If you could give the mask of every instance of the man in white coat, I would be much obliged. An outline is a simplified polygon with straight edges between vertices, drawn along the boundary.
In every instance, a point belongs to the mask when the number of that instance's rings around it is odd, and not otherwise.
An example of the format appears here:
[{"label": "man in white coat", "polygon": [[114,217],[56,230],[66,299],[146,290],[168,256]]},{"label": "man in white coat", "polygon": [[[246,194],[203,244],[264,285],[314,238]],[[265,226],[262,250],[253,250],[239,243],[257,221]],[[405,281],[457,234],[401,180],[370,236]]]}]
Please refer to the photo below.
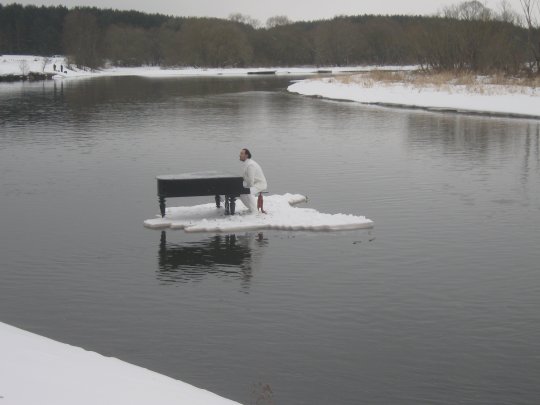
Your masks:
[{"label": "man in white coat", "polygon": [[242,202],[252,214],[257,212],[257,203],[255,197],[259,195],[259,193],[266,190],[267,186],[267,182],[263,172],[258,163],[251,159],[251,152],[245,148],[240,151],[240,160],[243,162],[244,168],[243,172],[244,186],[245,187],[250,189],[250,194],[241,194],[240,199]]}]

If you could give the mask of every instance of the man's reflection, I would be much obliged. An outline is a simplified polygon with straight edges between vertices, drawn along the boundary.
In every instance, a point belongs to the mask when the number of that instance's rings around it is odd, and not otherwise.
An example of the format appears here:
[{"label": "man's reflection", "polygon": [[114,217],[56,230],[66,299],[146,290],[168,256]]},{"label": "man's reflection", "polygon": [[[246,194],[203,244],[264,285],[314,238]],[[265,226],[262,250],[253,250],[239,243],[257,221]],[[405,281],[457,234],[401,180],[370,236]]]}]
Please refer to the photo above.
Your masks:
[{"label": "man's reflection", "polygon": [[199,241],[193,242],[175,243],[167,242],[167,232],[162,230],[160,240],[158,258],[158,271],[157,278],[164,284],[184,283],[192,281],[200,281],[209,275],[214,275],[218,277],[225,277],[240,280],[243,287],[248,287],[254,271],[258,267],[261,254],[268,242],[262,233],[249,233],[241,235],[232,234],[224,235],[215,235]]}]

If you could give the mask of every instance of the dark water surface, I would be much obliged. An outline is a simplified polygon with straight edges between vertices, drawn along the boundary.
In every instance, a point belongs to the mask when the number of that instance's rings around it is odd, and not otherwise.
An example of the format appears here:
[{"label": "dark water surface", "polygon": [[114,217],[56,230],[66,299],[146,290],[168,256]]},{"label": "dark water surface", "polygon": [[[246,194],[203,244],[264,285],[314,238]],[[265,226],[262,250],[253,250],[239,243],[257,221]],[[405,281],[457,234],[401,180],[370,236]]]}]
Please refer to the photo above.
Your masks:
[{"label": "dark water surface", "polygon": [[[170,79],[110,78],[93,80],[0,85],[0,320],[42,335],[146,367],[246,404],[255,403],[267,384],[272,389],[274,404],[540,404],[540,122],[386,109],[295,96],[284,92],[290,78],[190,78]],[[374,230],[342,233],[240,233],[233,235],[166,233],[144,229],[142,221],[158,213],[155,175],[205,170],[239,171],[238,150],[247,145],[264,169],[273,193],[303,193],[310,197],[309,206],[325,212],[357,213],[376,221]],[[193,204],[201,199],[170,200],[170,205]]]}]

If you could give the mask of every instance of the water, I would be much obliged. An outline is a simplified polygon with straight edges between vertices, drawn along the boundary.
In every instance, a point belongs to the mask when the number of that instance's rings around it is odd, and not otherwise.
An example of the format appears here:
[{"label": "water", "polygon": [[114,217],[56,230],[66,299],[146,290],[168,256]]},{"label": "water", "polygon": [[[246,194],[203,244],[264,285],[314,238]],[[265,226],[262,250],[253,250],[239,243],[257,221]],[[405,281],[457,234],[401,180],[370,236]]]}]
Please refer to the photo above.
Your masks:
[{"label": "water", "polygon": [[[274,404],[537,404],[540,397],[540,122],[378,108],[295,96],[284,92],[290,78],[116,78],[0,86],[0,320],[45,336],[146,367],[246,404],[256,403],[270,387]],[[324,212],[357,213],[375,221],[375,229],[340,233],[257,232],[222,235],[145,230],[141,222],[159,212],[154,175],[207,170],[239,171],[238,150],[246,145],[263,168],[273,193],[298,192],[310,196],[309,206]],[[195,204],[205,199],[168,199],[168,205]]]}]

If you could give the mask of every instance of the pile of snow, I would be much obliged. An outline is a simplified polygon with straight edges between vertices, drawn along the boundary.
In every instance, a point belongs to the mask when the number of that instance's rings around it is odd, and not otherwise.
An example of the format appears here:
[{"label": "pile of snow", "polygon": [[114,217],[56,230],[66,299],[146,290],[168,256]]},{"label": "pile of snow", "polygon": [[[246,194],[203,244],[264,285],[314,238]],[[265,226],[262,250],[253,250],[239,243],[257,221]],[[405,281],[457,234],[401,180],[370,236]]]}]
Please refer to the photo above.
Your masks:
[{"label": "pile of snow", "polygon": [[149,228],[158,229],[168,228],[175,229],[183,229],[187,232],[226,232],[271,229],[281,230],[324,231],[349,230],[373,227],[373,222],[365,217],[346,214],[327,214],[308,208],[293,207],[293,205],[308,201],[305,196],[297,194],[264,196],[264,206],[266,213],[249,213],[239,199],[236,204],[236,214],[232,216],[225,216],[223,208],[217,209],[214,203],[198,205],[189,207],[172,207],[166,209],[166,214],[164,218],[158,217],[144,221],[144,225]]},{"label": "pile of snow", "polygon": [[52,404],[57,405],[136,404],[185,405],[239,405],[238,403],[218,396],[212,393],[134,365],[39,336],[0,322],[0,403],[5,405]]},{"label": "pile of snow", "polygon": [[332,78],[322,78],[318,79],[310,79],[297,82],[288,87],[288,91],[308,96],[316,96],[330,99],[354,101],[369,104],[417,108],[422,108],[435,111],[449,111],[469,113],[479,113],[509,115],[535,118],[540,116],[540,93],[539,89],[522,87],[517,92],[514,86],[490,85],[486,84],[482,89],[483,93],[475,92],[464,86],[450,84],[439,88],[435,87],[429,87],[419,88],[403,83],[372,82],[367,85],[361,82],[350,81],[346,83]]}]

